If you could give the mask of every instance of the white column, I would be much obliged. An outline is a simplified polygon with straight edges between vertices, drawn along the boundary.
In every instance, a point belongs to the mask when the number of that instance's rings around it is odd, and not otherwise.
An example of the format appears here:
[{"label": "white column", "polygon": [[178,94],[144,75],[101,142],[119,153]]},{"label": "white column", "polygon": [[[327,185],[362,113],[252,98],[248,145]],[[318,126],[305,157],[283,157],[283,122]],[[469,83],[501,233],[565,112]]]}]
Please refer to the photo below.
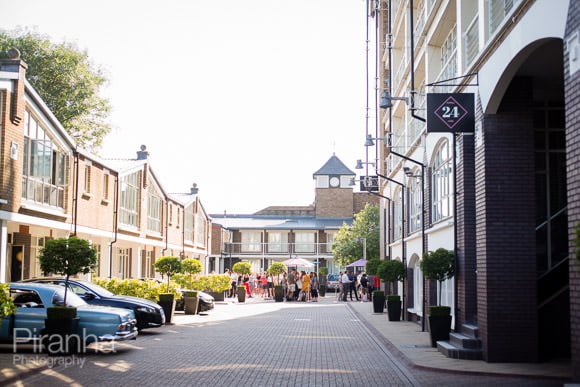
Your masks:
[{"label": "white column", "polygon": [[7,241],[8,237],[7,228],[7,220],[1,220],[0,223],[0,282],[7,282],[7,252],[8,246]]}]

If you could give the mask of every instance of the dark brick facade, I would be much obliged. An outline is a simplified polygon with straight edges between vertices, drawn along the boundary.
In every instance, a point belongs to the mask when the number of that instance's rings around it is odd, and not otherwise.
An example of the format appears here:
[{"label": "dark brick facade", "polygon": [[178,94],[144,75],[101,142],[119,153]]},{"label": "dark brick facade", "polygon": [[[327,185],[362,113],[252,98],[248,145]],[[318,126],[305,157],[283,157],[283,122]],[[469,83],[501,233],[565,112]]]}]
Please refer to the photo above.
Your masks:
[{"label": "dark brick facade", "polygon": [[[570,75],[568,63],[570,58],[567,45],[564,43],[564,76],[566,112],[566,144],[567,166],[568,212],[570,251],[569,283],[570,303],[570,337],[573,379],[580,382],[580,264],[575,258],[576,254],[574,242],[575,236],[575,227],[580,221],[580,71]],[[580,3],[571,0],[569,8],[565,39],[578,32],[580,25]]]},{"label": "dark brick facade", "polygon": [[475,173],[476,177],[477,292],[478,321],[486,360],[495,362],[508,361],[538,361],[536,301],[535,230],[534,216],[535,210],[534,179],[534,143],[532,119],[532,108],[533,84],[531,78],[514,78],[503,99],[497,114],[483,116],[483,144],[476,149]]}]

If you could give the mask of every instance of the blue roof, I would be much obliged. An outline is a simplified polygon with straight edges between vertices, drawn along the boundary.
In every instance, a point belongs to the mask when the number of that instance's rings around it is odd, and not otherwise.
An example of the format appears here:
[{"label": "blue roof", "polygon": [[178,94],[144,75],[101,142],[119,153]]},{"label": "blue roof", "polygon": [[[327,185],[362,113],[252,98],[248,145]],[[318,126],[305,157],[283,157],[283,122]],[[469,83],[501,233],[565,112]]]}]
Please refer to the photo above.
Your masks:
[{"label": "blue roof", "polygon": [[334,154],[318,171],[313,174],[313,176],[322,175],[357,175],[352,171]]}]

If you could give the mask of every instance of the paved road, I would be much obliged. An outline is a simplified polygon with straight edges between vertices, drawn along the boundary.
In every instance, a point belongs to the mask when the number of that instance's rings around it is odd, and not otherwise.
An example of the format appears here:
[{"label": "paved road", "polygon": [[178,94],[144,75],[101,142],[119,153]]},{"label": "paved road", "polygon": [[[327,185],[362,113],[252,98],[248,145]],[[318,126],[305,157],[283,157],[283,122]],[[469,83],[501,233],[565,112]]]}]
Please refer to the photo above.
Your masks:
[{"label": "paved road", "polygon": [[91,354],[83,356],[84,365],[58,366],[24,380],[24,385],[46,386],[59,385],[190,386],[397,386],[463,385],[478,386],[501,385],[512,386],[551,385],[547,382],[521,378],[478,376],[429,371],[409,367],[389,353],[385,346],[364,325],[345,304],[308,304],[288,303],[273,311],[232,320],[171,326],[142,333],[136,342],[118,349],[114,354]]}]

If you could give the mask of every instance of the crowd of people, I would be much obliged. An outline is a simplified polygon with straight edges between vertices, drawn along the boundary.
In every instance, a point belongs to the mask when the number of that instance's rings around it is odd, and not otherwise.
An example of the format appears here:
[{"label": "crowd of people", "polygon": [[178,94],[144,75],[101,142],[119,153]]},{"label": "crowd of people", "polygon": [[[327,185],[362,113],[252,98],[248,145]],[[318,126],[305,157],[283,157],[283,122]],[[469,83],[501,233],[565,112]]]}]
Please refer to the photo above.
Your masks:
[{"label": "crowd of people", "polygon": [[[232,280],[228,297],[237,297],[237,288],[241,286],[245,287],[247,296],[268,299],[274,298],[274,286],[280,285],[284,288],[284,301],[318,302],[320,285],[326,283],[326,278],[320,278],[316,272],[310,272],[294,270],[278,275],[271,275],[266,272],[254,273],[241,275],[230,271],[226,269],[225,274],[229,275]],[[380,279],[375,276],[368,276],[363,272],[355,273],[346,271],[339,274],[339,300],[346,301],[348,295],[353,302],[353,294],[357,301],[366,302],[372,300],[372,291],[380,287]]]}]

